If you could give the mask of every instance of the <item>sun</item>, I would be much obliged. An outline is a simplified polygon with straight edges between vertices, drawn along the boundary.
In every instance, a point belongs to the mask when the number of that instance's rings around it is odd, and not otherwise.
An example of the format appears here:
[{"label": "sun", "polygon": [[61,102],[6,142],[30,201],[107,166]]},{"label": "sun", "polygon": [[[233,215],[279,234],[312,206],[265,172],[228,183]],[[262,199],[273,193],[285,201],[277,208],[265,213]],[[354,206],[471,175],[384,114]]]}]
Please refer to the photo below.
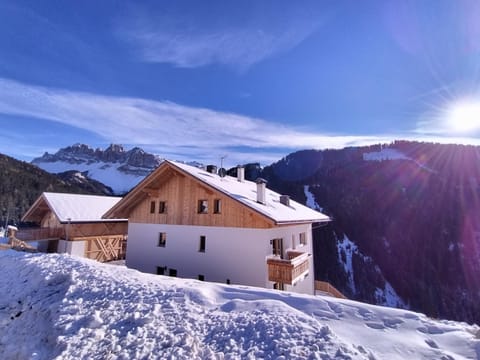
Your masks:
[{"label": "sun", "polygon": [[471,134],[480,130],[480,101],[473,101],[469,100],[467,101],[460,101],[455,103],[451,105],[447,112],[445,122],[448,129],[453,132],[466,135]]}]

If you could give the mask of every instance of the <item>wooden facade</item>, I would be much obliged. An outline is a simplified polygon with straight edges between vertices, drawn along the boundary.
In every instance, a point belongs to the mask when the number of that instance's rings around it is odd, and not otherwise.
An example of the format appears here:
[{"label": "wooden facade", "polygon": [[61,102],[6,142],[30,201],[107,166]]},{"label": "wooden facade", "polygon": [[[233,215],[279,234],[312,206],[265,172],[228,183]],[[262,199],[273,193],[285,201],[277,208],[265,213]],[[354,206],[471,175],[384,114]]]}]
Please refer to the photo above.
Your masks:
[{"label": "wooden facade", "polygon": [[126,252],[126,237],[123,235],[111,235],[109,236],[96,236],[85,238],[86,243],[85,250],[85,257],[102,262],[105,262],[115,260],[124,259]]},{"label": "wooden facade", "polygon": [[[265,216],[247,207],[243,204],[189,175],[169,167],[161,172],[144,187],[139,186],[137,192],[132,191],[128,196],[136,196],[135,201],[130,202],[130,207],[121,209],[114,216],[128,217],[130,222],[135,223],[165,224],[207,226],[251,228],[274,228],[274,222]],[[204,213],[199,213],[199,204],[200,200],[207,200],[208,210]],[[165,205],[164,212],[158,211],[162,208],[161,204]]]}]

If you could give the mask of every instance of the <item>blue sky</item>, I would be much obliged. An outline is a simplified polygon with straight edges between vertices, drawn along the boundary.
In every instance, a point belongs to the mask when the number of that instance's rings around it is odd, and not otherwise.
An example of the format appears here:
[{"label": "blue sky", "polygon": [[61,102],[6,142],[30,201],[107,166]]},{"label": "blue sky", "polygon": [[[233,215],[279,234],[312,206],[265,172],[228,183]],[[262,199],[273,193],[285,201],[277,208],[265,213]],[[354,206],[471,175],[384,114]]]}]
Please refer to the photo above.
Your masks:
[{"label": "blue sky", "polygon": [[297,149],[333,148],[403,139],[480,144],[480,2],[471,0],[375,1],[82,1],[77,2],[0,0],[0,123],[3,133],[0,152],[24,160],[79,142],[103,148],[112,143],[122,143],[128,148],[135,146],[171,159],[217,163],[224,154],[228,165],[253,161],[268,164]]}]

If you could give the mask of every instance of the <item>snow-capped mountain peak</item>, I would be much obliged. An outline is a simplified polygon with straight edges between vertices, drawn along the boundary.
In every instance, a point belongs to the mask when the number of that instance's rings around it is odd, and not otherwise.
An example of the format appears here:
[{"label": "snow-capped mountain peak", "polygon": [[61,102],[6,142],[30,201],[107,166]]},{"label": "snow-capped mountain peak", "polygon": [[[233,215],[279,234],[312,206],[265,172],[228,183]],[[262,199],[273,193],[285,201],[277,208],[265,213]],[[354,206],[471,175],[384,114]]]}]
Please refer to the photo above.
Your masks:
[{"label": "snow-capped mountain peak", "polygon": [[42,156],[33,160],[32,163],[41,168],[52,173],[58,173],[75,170],[81,172],[87,176],[104,184],[112,188],[117,195],[128,191],[132,188],[163,161],[159,156],[145,152],[143,149],[136,147],[127,151],[121,144],[112,144],[104,150],[99,148],[95,149],[87,145],[78,143],[58,150],[54,155],[47,152]]}]

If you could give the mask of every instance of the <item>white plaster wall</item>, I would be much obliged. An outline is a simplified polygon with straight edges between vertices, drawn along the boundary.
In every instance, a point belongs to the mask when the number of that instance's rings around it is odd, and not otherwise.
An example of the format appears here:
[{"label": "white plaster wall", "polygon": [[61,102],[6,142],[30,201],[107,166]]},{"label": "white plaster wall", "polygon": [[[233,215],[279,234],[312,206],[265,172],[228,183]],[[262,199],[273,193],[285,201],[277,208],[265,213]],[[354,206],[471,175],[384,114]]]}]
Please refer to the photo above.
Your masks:
[{"label": "white plaster wall", "polygon": [[85,241],[73,241],[59,240],[58,248],[57,252],[60,253],[68,253],[68,254],[77,256],[81,257],[85,257]]},{"label": "white plaster wall", "polygon": [[[225,283],[228,278],[232,284],[239,284],[269,288],[273,288],[273,283],[268,281],[266,257],[272,253],[270,240],[274,238],[284,238],[284,251],[292,247],[292,235],[294,235],[297,250],[305,251],[311,254],[311,225],[300,225],[268,229],[227,228],[204,226],[189,226],[129,223],[126,262],[126,266],[145,272],[156,273],[158,266],[167,267],[166,276],[169,268],[177,269],[177,276],[188,278],[197,278],[199,274],[204,275],[206,281],[219,282]],[[297,292],[313,294],[314,275],[313,270],[313,255],[310,259],[310,269],[308,277],[294,286],[288,286],[286,290]],[[299,232],[307,232],[307,245],[303,248],[298,248]],[[159,232],[167,233],[166,247],[158,247]],[[206,249],[204,253],[199,251],[200,235],[206,236]]]}]

